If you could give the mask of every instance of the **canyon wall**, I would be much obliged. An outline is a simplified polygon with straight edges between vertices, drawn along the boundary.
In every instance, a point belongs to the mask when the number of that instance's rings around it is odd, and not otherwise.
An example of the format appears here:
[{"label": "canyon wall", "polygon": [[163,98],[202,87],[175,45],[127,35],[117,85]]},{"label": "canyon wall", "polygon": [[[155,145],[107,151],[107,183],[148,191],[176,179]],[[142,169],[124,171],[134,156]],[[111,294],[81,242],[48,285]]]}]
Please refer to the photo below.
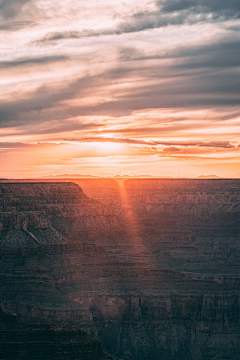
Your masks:
[{"label": "canyon wall", "polygon": [[29,359],[34,360],[68,360],[72,359],[77,360],[111,360],[112,358],[105,353],[97,340],[91,338],[84,332],[75,326],[55,324],[39,324],[31,325],[17,322],[16,316],[3,313],[0,307],[0,358],[6,360],[10,360],[14,359],[21,360]]},{"label": "canyon wall", "polygon": [[56,322],[80,326],[91,336],[99,339],[107,352],[119,359],[132,360],[236,360],[240,358],[240,298],[239,294],[240,234],[240,180],[189,180],[185,179],[163,180],[151,179],[127,180],[122,185],[111,179],[91,180],[75,180],[79,185],[64,182],[48,183],[0,184],[0,214],[1,218],[0,243],[0,302],[4,312],[17,315],[18,320],[34,324],[41,322],[50,323]]}]

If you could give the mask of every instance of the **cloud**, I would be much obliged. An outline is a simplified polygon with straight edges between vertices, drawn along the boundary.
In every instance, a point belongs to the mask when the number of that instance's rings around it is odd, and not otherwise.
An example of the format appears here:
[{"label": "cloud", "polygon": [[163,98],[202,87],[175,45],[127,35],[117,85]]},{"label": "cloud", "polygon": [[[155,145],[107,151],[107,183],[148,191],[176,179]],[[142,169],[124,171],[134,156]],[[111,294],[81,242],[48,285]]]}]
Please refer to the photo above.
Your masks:
[{"label": "cloud", "polygon": [[214,141],[210,142],[204,142],[194,143],[198,146],[203,147],[211,147],[218,148],[216,147],[228,149],[231,148],[235,148],[235,146],[228,141]]},{"label": "cloud", "polygon": [[[8,100],[0,102],[0,127],[9,127],[27,124],[37,124],[46,120],[52,121],[61,120],[67,120],[74,117],[105,113],[104,103],[95,107],[90,105],[74,106],[66,103],[67,100],[72,100],[80,97],[83,98],[96,93],[101,93],[103,88],[111,84],[118,79],[131,74],[131,69],[111,69],[98,75],[90,76],[86,76],[67,82],[64,80],[52,85],[43,85],[31,92],[19,94],[9,94]],[[115,112],[117,114],[126,113],[126,110],[117,109]],[[103,108],[102,112],[99,108]],[[105,108],[108,108],[107,103]],[[16,95],[17,99],[15,100]]]},{"label": "cloud", "polygon": [[[211,164],[218,161],[225,165],[228,161],[235,165],[239,157],[240,144],[238,140],[240,108],[240,76],[239,69],[240,59],[239,22],[240,2],[217,0],[149,0],[126,2],[96,1],[88,2],[72,0],[57,2],[33,0],[0,0],[0,31],[5,31],[0,59],[1,89],[0,114],[0,130],[1,172],[5,168],[17,173],[26,172],[26,160],[36,172],[39,157],[52,170],[52,163],[62,167],[60,159],[67,158],[70,166],[78,163],[80,157],[87,157],[85,167],[97,156],[106,156],[110,153],[99,149],[117,149],[120,161],[124,158],[130,169],[140,163],[153,169],[166,167],[172,168],[178,163],[180,169],[184,158],[192,170],[195,159],[212,158]],[[58,141],[64,138],[64,146],[35,144],[29,142]],[[110,142],[122,144],[122,146],[101,146],[95,142],[101,143]],[[95,168],[106,167],[104,162],[93,160]],[[116,160],[112,159],[105,158],[112,170]],[[211,173],[211,165],[204,173]]]},{"label": "cloud", "polygon": [[[31,92],[23,94],[22,98],[16,100],[12,100],[0,103],[0,123],[1,127],[10,127],[14,125],[29,123],[30,118],[32,123],[36,122],[36,123],[45,121],[48,113],[50,117],[49,120],[66,119],[77,115],[71,106],[60,105],[63,100],[71,99],[78,94],[78,95],[85,89],[90,86],[93,79],[86,77],[84,77],[71,82],[65,86],[61,82],[54,86],[50,86],[44,85]],[[55,108],[58,104],[58,109]]]},{"label": "cloud", "polygon": [[99,127],[103,128],[103,124],[101,124],[90,122],[79,121],[75,120],[76,121],[72,120],[71,121],[59,122],[60,121],[42,122],[40,125],[39,123],[37,128],[33,128],[33,127],[25,129],[26,128],[22,128],[22,132],[26,135],[32,135],[32,134],[36,135],[41,134],[41,135],[46,134],[55,134],[74,131],[80,131],[95,130],[99,128]]},{"label": "cloud", "polygon": [[[143,60],[149,59],[151,57],[145,56],[143,49],[141,51],[133,47],[124,47],[120,49],[119,54],[119,59],[120,61],[124,61]],[[155,58],[160,58],[158,54],[157,55],[156,53]],[[161,58],[163,58],[162,56]]]},{"label": "cloud", "polygon": [[119,50],[119,61],[130,61],[153,60],[175,59],[175,68],[188,70],[209,67],[215,68],[222,67],[239,67],[240,59],[240,40],[232,35],[228,37],[219,38],[216,43],[216,40],[206,44],[195,46],[182,46],[166,51],[163,50],[159,53],[145,55],[144,50],[139,50],[133,47],[124,47]]},{"label": "cloud", "polygon": [[[228,141],[214,141],[210,142],[192,141],[188,142],[174,141],[168,142],[170,141],[156,141],[150,140],[148,141],[139,139],[119,138],[113,138],[107,137],[109,138],[97,137],[84,137],[86,138],[72,139],[67,138],[61,141],[68,142],[73,142],[86,143],[97,142],[102,143],[109,142],[126,144],[135,145],[141,145],[153,147],[159,145],[168,146],[163,151],[180,151],[180,149],[175,146],[186,147],[194,147],[192,146],[211,148],[217,148],[232,149],[236,147]],[[9,142],[8,142],[0,142],[0,148],[9,149],[18,149],[31,147],[51,145],[59,145],[59,143],[42,142],[34,143]],[[239,144],[237,147],[238,149],[240,146]],[[64,144],[63,142],[60,144]]]},{"label": "cloud", "polygon": [[[222,72],[184,70],[169,66],[163,68],[161,63],[138,68],[124,66],[106,70],[96,75],[82,77],[69,81],[63,80],[50,85],[43,85],[31,92],[9,93],[8,98],[0,102],[0,127],[22,126],[26,124],[33,126],[46,121],[53,121],[68,120],[76,117],[95,116],[107,116],[118,117],[131,115],[135,112],[150,109],[166,109],[180,108],[191,109],[225,107],[232,113],[232,106],[240,106],[240,100],[239,96],[240,88],[239,72],[233,68]],[[50,58],[30,60],[42,63],[58,59],[49,57]],[[19,61],[19,66],[23,66],[28,60],[19,60],[11,62],[12,67]],[[127,82],[132,85],[123,87],[121,91],[114,86],[123,83]],[[81,100],[79,105],[77,99]],[[192,122],[193,127],[197,125]],[[179,125],[183,129],[183,124]]]},{"label": "cloud", "polygon": [[[42,82],[42,86],[27,92],[22,85],[17,92],[9,93],[0,103],[0,124],[1,128],[14,127],[27,127],[31,123],[31,132],[45,131],[38,125],[48,122],[55,125],[46,128],[50,131],[64,129],[62,122],[66,122],[65,129],[81,129],[81,124],[90,128],[95,121],[89,121],[90,127],[84,117],[93,116],[108,116],[116,118],[124,116],[130,116],[136,112],[167,109],[204,109],[223,108],[223,112],[218,114],[219,119],[211,119],[208,124],[200,125],[208,127],[215,122],[220,121],[224,115],[228,119],[234,111],[239,115],[240,100],[239,96],[240,88],[240,75],[238,66],[240,62],[239,41],[236,35],[232,37],[228,34],[204,44],[173,47],[166,51],[164,45],[158,54],[145,54],[146,50],[142,47],[138,49],[134,46],[116,47],[120,54],[119,58],[122,62],[106,63],[101,67],[99,66],[98,74],[73,78],[68,78],[63,71],[65,78],[61,78],[61,72],[57,81],[49,82],[50,74],[41,80],[37,79],[36,85]],[[75,53],[73,57],[67,55],[57,55],[33,56],[1,61],[0,66],[4,71],[21,68],[25,71],[29,68],[36,68],[36,73],[39,66],[49,64],[56,62],[63,63],[69,59],[73,60],[70,65],[76,66],[79,61]],[[184,119],[180,119],[178,123],[164,128],[164,131],[181,131],[193,128],[198,128],[199,124],[193,119],[191,124],[187,124]],[[151,124],[149,129],[139,126],[137,130],[139,134],[152,132],[153,125]],[[128,60],[139,60],[138,63],[132,63]],[[158,59],[156,61],[143,61],[147,59]],[[79,36],[77,34],[71,32],[70,36]],[[125,129],[129,134],[132,129]],[[23,131],[30,131],[30,129],[23,129]],[[44,84],[46,78],[48,83]]]},{"label": "cloud", "polygon": [[24,5],[34,0],[0,0],[0,15],[5,18],[12,18],[16,16],[21,12]]},{"label": "cloud", "polygon": [[170,147],[163,149],[163,152],[170,153],[177,153],[183,151],[179,148],[175,147]]},{"label": "cloud", "polygon": [[[67,39],[77,39],[85,37],[97,36],[97,33],[91,30],[88,30],[87,33],[84,31],[67,31],[51,32],[46,35],[42,38],[38,40],[33,41],[32,44],[36,44],[39,45],[44,44],[50,42],[50,43],[55,41]],[[86,35],[88,32],[88,36]]]},{"label": "cloud", "polygon": [[123,143],[127,144],[144,145],[151,145],[154,143],[143,140],[134,139],[122,138],[112,138],[106,137],[108,138],[94,137],[86,137],[88,138],[72,139],[63,139],[66,141],[82,142],[86,143],[93,142],[106,142]]},{"label": "cloud", "polygon": [[13,142],[0,142],[0,149],[3,150],[9,151],[10,150],[14,150],[16,149],[20,151],[21,150],[26,150],[28,151],[39,148],[43,148],[43,149],[50,146],[58,146],[62,145],[62,143],[44,142],[31,143]]},{"label": "cloud", "polygon": [[192,12],[199,13],[212,13],[219,12],[223,15],[229,15],[235,16],[239,15],[240,9],[240,4],[238,0],[227,0],[229,1],[221,0],[210,0],[212,1],[206,0],[157,0],[157,4],[162,11],[167,13],[171,13],[184,11],[188,10]]},{"label": "cloud", "polygon": [[174,150],[178,149],[175,146],[189,147],[190,146],[204,147],[213,148],[217,148],[232,149],[237,147],[228,141],[213,141],[209,142],[197,141],[192,141],[186,142],[182,141],[160,141],[150,140],[148,141],[140,139],[119,138],[105,137],[86,137],[88,138],[83,138],[75,139],[77,138],[64,139],[64,141],[70,141],[87,143],[90,142],[101,142],[99,143],[106,142],[123,143],[125,144],[155,146],[159,145],[168,146],[168,150],[174,149]]},{"label": "cloud", "polygon": [[139,32],[147,30],[161,28],[169,26],[177,26],[185,24],[192,25],[203,22],[210,23],[228,21],[226,20],[240,19],[240,4],[239,0],[231,0],[227,1],[223,0],[158,0],[156,3],[158,9],[154,11],[144,10],[146,11],[136,12],[130,15],[121,17],[121,20],[115,25],[109,27],[97,29],[87,28],[80,31],[76,29],[50,32],[44,36],[32,42],[32,44],[43,45],[49,43],[51,44],[56,41],[70,39],[78,39],[90,37],[117,35]]},{"label": "cloud", "polygon": [[32,57],[28,57],[5,61],[0,61],[0,69],[15,68],[23,67],[27,67],[35,65],[44,65],[53,63],[57,62],[61,62],[65,61],[69,59],[69,57],[65,55],[50,55],[52,56]]},{"label": "cloud", "polygon": [[235,67],[239,67],[240,61],[240,39],[222,38],[217,42],[196,47],[185,49],[180,49],[176,52],[176,56],[183,57],[188,57],[182,64],[177,65],[178,68],[192,69],[210,67],[215,68],[222,67],[220,68]]},{"label": "cloud", "polygon": [[0,31],[6,31],[10,32],[13,31],[17,31],[23,28],[25,28],[30,26],[34,23],[31,21],[13,21],[3,24],[0,25]]},{"label": "cloud", "polygon": [[12,149],[18,148],[16,149],[30,147],[33,145],[24,143],[16,142],[0,142],[0,148],[5,149],[10,149],[14,148]]},{"label": "cloud", "polygon": [[[43,37],[32,42],[32,44],[43,45],[49,43],[51,44],[56,41],[70,39],[77,39],[103,36],[118,35],[139,32],[151,29],[165,27],[169,25],[179,25],[184,24],[187,20],[184,15],[180,14],[174,17],[166,15],[162,15],[158,12],[151,13],[141,13],[135,14],[130,18],[120,23],[114,27],[110,28],[104,28],[97,30],[87,29],[80,31],[73,30],[71,31],[67,31],[51,32],[47,34]],[[189,20],[190,23],[194,23],[194,19]],[[202,22],[205,18],[205,16],[202,16]]]}]

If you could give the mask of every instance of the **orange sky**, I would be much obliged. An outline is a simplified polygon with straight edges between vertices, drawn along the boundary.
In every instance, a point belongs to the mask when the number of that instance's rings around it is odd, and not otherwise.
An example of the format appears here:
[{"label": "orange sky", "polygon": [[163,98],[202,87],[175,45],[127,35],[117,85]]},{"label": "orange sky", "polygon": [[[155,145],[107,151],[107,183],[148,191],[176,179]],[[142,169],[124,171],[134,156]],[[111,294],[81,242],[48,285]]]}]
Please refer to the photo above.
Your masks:
[{"label": "orange sky", "polygon": [[240,145],[240,36],[240,2],[236,0],[188,0],[135,0],[127,1],[93,0],[88,2],[81,0],[56,1],[44,0],[0,0],[0,46],[0,177],[20,178],[62,174],[76,174],[106,176],[148,174],[154,176],[189,177],[213,174],[224,177],[240,177],[239,155]]}]

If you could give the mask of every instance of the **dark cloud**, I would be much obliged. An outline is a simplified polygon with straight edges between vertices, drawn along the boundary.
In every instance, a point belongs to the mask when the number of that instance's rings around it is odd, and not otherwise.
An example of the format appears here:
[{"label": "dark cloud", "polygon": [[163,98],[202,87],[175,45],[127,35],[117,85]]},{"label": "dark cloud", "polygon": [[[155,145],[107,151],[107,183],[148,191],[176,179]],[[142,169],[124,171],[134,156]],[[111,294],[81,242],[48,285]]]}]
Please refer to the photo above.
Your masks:
[{"label": "dark cloud", "polygon": [[23,6],[27,3],[34,1],[32,0],[0,0],[0,15],[5,18],[12,18],[18,15],[22,10]]},{"label": "dark cloud", "polygon": [[165,12],[170,13],[189,10],[196,13],[212,13],[219,12],[225,15],[239,15],[240,9],[240,4],[239,0],[200,0],[157,0],[157,4],[161,10],[161,11]]},{"label": "dark cloud", "polygon": [[[154,103],[158,101],[159,107],[174,107],[178,106],[189,107],[200,106],[198,107],[213,106],[235,106],[239,105],[240,81],[240,74],[239,70],[240,58],[240,41],[235,37],[231,38],[223,37],[214,42],[198,46],[180,47],[168,52],[152,55],[142,55],[138,49],[130,48],[125,48],[121,49],[119,59],[123,61],[157,60],[153,62],[143,65],[149,68],[148,77],[159,79],[159,84],[151,85],[134,89],[131,95],[136,104],[141,97],[142,100],[142,106],[144,106],[145,99],[149,99],[149,107],[155,107]],[[174,59],[174,65],[166,65],[166,59]],[[167,81],[165,81],[162,69],[166,75]],[[164,62],[160,61],[165,58]]]},{"label": "dark cloud", "polygon": [[225,39],[219,39],[218,43],[206,44],[201,46],[185,49],[180,49],[176,51],[175,56],[184,57],[188,57],[182,64],[176,65],[179,67],[188,69],[210,67],[215,68],[219,67],[223,68],[230,67],[239,67],[240,61],[240,39]]},{"label": "dark cloud", "polygon": [[88,138],[72,139],[63,139],[66,141],[86,142],[107,142],[122,143],[140,145],[151,145],[154,143],[143,140],[134,139],[122,138],[112,138],[90,137],[86,137]]},{"label": "dark cloud", "polygon": [[52,121],[46,124],[44,122],[42,127],[35,128],[33,127],[25,129],[22,129],[25,135],[40,134],[42,135],[47,134],[56,134],[66,132],[76,131],[95,130],[99,127],[105,127],[103,126],[105,125],[96,123],[90,122],[87,123],[79,121],[72,121],[62,122],[56,121]]},{"label": "dark cloud", "polygon": [[164,52],[148,55],[145,54],[143,50],[139,50],[132,47],[128,47],[120,49],[119,54],[119,61],[131,61],[152,60],[175,59],[177,69],[178,68],[187,69],[192,70],[190,69],[209,67],[239,67],[240,61],[240,40],[232,36],[223,38],[211,43],[202,45],[185,47],[178,47],[171,51]]},{"label": "dark cloud", "polygon": [[[127,61],[144,60],[149,59],[149,57],[145,55],[143,50],[139,50],[133,47],[123,47],[125,48],[121,48],[119,52],[119,60],[122,61]],[[156,57],[157,59],[159,55],[155,55]]]},{"label": "dark cloud", "polygon": [[72,106],[64,104],[64,101],[92,94],[97,92],[101,93],[102,87],[112,84],[119,78],[129,75],[132,71],[129,69],[118,69],[114,69],[97,76],[86,76],[73,81],[59,83],[54,86],[44,85],[32,92],[26,93],[19,100],[19,93],[16,101],[13,93],[12,98],[14,99],[0,102],[0,126],[4,127],[21,126],[25,124],[36,124],[47,120],[51,121],[58,120],[65,120],[73,117],[89,115],[96,112],[97,110],[91,110],[91,106]]},{"label": "dark cloud", "polygon": [[176,147],[168,147],[170,148],[163,149],[163,153],[164,152],[170,153],[168,152],[172,153],[181,152],[181,149],[180,149]]},{"label": "dark cloud", "polygon": [[12,149],[19,148],[17,149],[22,148],[31,147],[32,145],[30,144],[15,142],[16,143],[12,142],[0,142],[0,148],[3,149]]},{"label": "dark cloud", "polygon": [[[47,34],[47,35],[40,39],[33,42],[33,44],[37,44],[39,45],[44,44],[50,42],[50,43],[56,41],[66,39],[76,39],[84,37],[84,32],[74,31],[65,31],[61,32],[52,32]],[[94,36],[96,35],[91,35]]]},{"label": "dark cloud", "polygon": [[213,147],[217,148],[215,147],[224,148],[235,148],[235,146],[228,141],[214,141],[210,142],[201,142],[197,144],[197,146],[204,147]]},{"label": "dark cloud", "polygon": [[27,27],[31,26],[33,23],[32,21],[14,21],[16,22],[10,21],[12,22],[7,22],[3,24],[0,25],[0,31],[8,31],[8,32],[12,31],[16,31],[21,29]]},{"label": "dark cloud", "polygon": [[66,39],[76,39],[88,37],[92,37],[112,35],[117,35],[129,33],[139,32],[150,29],[165,27],[171,25],[195,24],[201,22],[220,22],[240,18],[240,1],[238,0],[184,0],[159,0],[155,2],[159,6],[159,11],[151,11],[139,12],[127,17],[113,28],[103,28],[98,30],[88,29],[81,31],[71,30],[73,31],[52,32],[47,34],[42,38],[35,41],[33,43],[41,45],[42,44],[51,43],[55,41]]},{"label": "dark cloud", "polygon": [[[96,30],[88,29],[81,31],[74,31],[52,32],[37,40],[32,42],[32,44],[43,45],[49,43],[51,44],[55,41],[67,39],[79,39],[89,37],[93,37],[113,35],[118,35],[130,33],[139,32],[150,29],[165,27],[169,25],[180,25],[186,22],[190,23],[194,23],[196,21],[193,19],[186,19],[184,14],[180,14],[174,17],[167,15],[163,15],[159,12],[155,12],[149,13],[139,13],[134,15],[130,18],[120,23],[114,28],[108,28]],[[203,20],[207,20],[205,15],[200,19],[198,15],[198,21]]]},{"label": "dark cloud", "polygon": [[235,24],[235,25],[228,26],[227,29],[231,31],[239,32],[240,30],[240,25]]},{"label": "dark cloud", "polygon": [[[35,125],[48,121],[66,120],[75,117],[88,115],[92,112],[88,106],[73,106],[64,104],[65,101],[80,97],[84,97],[88,93],[102,91],[99,87],[103,86],[106,81],[113,82],[115,78],[114,74],[110,71],[105,75],[80,78],[74,81],[60,83],[53,86],[42,86],[32,92],[24,93],[20,99],[15,100],[13,95],[11,100],[4,101],[0,102],[0,127],[8,127],[30,125],[30,124]],[[81,127],[78,121],[75,126],[78,124],[77,128]],[[69,124],[65,124],[67,130]]]},{"label": "dark cloud", "polygon": [[50,64],[52,63],[65,61],[69,59],[69,57],[65,55],[52,55],[52,56],[32,57],[15,59],[15,60],[4,61],[0,61],[0,69],[14,68],[23,67],[28,67],[34,65],[43,65]]},{"label": "dark cloud", "polygon": [[25,123],[20,123],[20,125],[13,128],[11,132],[9,130],[8,134],[9,136],[22,135],[39,135],[52,134],[56,134],[74,131],[84,131],[95,130],[100,127],[103,128],[104,124],[95,123],[91,122],[88,123],[79,121],[71,121],[63,122],[55,121],[46,122],[37,120],[30,128],[28,125],[31,122],[29,121]]},{"label": "dark cloud", "polygon": [[188,147],[193,146],[211,148],[217,148],[232,149],[236,147],[236,146],[232,144],[228,141],[217,141],[207,142],[197,141],[181,142],[178,141],[174,142],[155,142],[156,145],[162,144],[160,145],[177,146]]},{"label": "dark cloud", "polygon": [[[96,89],[97,86],[103,86],[104,77],[97,79],[94,84],[94,78],[79,80],[59,89],[43,86],[33,93],[26,94],[24,98],[0,103],[0,126],[5,127],[20,126],[26,124],[38,125],[36,124],[46,121],[66,120],[72,117],[83,116],[103,115],[119,117],[132,114],[136,110],[179,107],[192,108],[222,106],[240,105],[240,99],[238,93],[240,86],[237,79],[233,77],[231,78],[232,86],[230,83],[226,84],[226,78],[218,79],[214,85],[215,78],[210,76],[207,83],[207,74],[204,79],[200,79],[198,84],[197,82],[198,78],[192,79],[185,79],[184,83],[177,85],[175,81],[166,82],[163,87],[161,83],[152,86],[142,87],[127,90],[123,97],[115,95],[115,99],[110,101],[104,102],[94,105],[72,106],[64,104],[64,101],[80,97],[83,99],[87,94],[99,92],[100,88]],[[109,79],[105,78],[105,82],[110,83]],[[231,96],[226,92],[231,90]]]},{"label": "dark cloud", "polygon": [[[81,116],[103,115],[116,117],[130,115],[134,112],[145,109],[174,108],[196,109],[223,107],[227,108],[230,113],[237,112],[240,105],[240,74],[237,65],[239,61],[239,41],[235,39],[231,40],[225,38],[216,43],[189,48],[182,47],[167,55],[177,58],[173,65],[161,62],[138,64],[132,64],[128,61],[123,66],[119,66],[94,76],[87,76],[74,80],[43,86],[32,92],[22,94],[22,98],[13,94],[11,99],[0,102],[0,127],[22,126],[26,124],[36,124],[47,121],[59,121]],[[17,59],[9,62],[5,61],[0,62],[0,68],[17,67],[50,63],[56,61],[66,61],[68,57],[57,55],[44,57]],[[111,100],[106,101],[106,96],[96,104],[82,105],[68,105],[67,101],[81,98],[81,104],[84,98],[91,96],[101,97],[102,92],[110,95]],[[124,58],[139,56],[139,51],[133,48],[125,48],[120,55]],[[124,88],[120,91],[113,86],[126,82],[132,85]],[[135,78],[142,79],[136,82]],[[232,107],[236,106],[236,110]],[[220,118],[224,115],[220,114]]]},{"label": "dark cloud", "polygon": [[[200,78],[196,76],[192,78],[182,78],[180,83],[177,85],[177,79],[174,81],[167,81],[163,84],[144,86],[128,90],[125,95],[114,100],[86,107],[79,109],[81,115],[93,115],[116,116],[114,117],[131,115],[135,111],[139,111],[144,109],[179,108],[191,109],[240,106],[240,99],[239,94],[240,86],[237,78],[219,75],[219,79],[211,75],[207,80],[207,73],[204,77]],[[228,83],[225,82],[227,78]],[[197,82],[199,79],[199,85]]]},{"label": "dark cloud", "polygon": [[136,145],[140,145],[155,146],[159,145],[168,146],[167,150],[176,149],[175,145],[176,146],[188,147],[191,146],[203,147],[214,148],[224,148],[226,149],[235,148],[236,146],[232,144],[228,141],[214,141],[210,142],[194,141],[185,142],[177,141],[148,141],[139,139],[119,138],[115,138],[109,137],[105,138],[101,137],[86,137],[88,138],[70,139],[64,139],[64,141],[87,142],[109,142],[129,144]]},{"label": "dark cloud", "polygon": [[[210,149],[205,149],[205,150],[194,147],[189,148],[185,148],[169,147],[169,148],[162,149],[164,150],[158,152],[158,156],[163,157],[171,157],[177,159],[193,159],[191,160],[199,159],[203,160],[203,157],[209,159],[219,160],[215,155],[216,149],[214,152]],[[221,153],[224,151],[216,151]]]},{"label": "dark cloud", "polygon": [[12,150],[16,149],[21,150],[34,148],[39,147],[54,146],[58,146],[63,144],[59,143],[44,143],[46,142],[30,143],[12,142],[0,142],[0,149],[5,150]]}]

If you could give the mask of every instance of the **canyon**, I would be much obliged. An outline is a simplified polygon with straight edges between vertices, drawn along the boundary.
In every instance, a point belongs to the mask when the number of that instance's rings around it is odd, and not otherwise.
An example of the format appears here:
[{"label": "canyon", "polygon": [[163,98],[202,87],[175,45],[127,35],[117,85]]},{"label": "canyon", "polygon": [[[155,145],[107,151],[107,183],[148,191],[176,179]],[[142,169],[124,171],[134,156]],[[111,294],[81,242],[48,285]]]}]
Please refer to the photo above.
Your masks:
[{"label": "canyon", "polygon": [[129,360],[235,360],[240,358],[240,200],[240,180],[226,179],[132,179],[119,181],[111,179],[62,179],[58,181],[1,180],[0,185],[0,303],[3,313],[16,318],[20,327],[25,327],[24,333],[28,334],[28,326],[43,327],[46,332],[53,328],[62,326],[62,339],[73,332],[74,344],[81,328],[87,343],[98,348],[98,356]]}]

